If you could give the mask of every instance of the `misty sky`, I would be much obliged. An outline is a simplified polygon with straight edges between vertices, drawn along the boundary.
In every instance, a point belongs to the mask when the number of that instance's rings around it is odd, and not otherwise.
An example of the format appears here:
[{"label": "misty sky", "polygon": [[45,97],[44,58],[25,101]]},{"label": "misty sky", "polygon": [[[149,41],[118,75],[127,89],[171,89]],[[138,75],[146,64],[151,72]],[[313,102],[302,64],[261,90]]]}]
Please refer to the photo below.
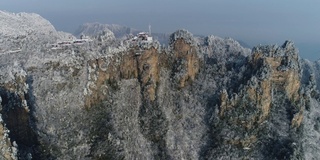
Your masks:
[{"label": "misty sky", "polygon": [[144,30],[148,30],[148,24],[152,24],[152,32],[158,32],[171,33],[180,28],[185,28],[194,34],[203,35],[213,34],[222,37],[231,37],[245,42],[252,46],[259,44],[281,44],[288,39],[293,40],[299,48],[301,56],[308,59],[313,60],[320,58],[320,1],[318,0],[256,0],[151,0],[51,0],[0,0],[0,10],[12,12],[32,12],[37,13],[50,21],[58,30],[70,32],[74,32],[79,25],[88,22],[96,22],[112,24],[118,24]]}]

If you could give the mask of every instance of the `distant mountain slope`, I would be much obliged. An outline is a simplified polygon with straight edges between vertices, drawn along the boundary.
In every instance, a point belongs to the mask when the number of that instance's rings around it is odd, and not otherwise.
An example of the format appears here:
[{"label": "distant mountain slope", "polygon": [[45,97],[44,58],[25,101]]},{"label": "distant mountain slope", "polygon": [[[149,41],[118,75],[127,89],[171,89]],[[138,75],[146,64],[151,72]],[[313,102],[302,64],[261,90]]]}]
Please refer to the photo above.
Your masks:
[{"label": "distant mountain slope", "polygon": [[[119,39],[125,39],[127,35],[131,34],[135,35],[139,33],[139,32],[143,32],[143,31],[144,30],[140,30],[132,28],[125,26],[114,24],[110,24],[92,23],[86,23],[82,25],[78,27],[78,28],[74,33],[74,35],[78,37],[83,34],[84,35],[93,36],[97,34],[102,30],[108,31],[106,30],[108,30],[114,33],[115,37]],[[168,42],[170,34],[164,33],[152,33],[152,35],[154,39],[159,41],[162,44],[168,45]],[[147,32],[148,31],[144,31],[145,32]]]},{"label": "distant mountain slope", "polygon": [[245,42],[241,40],[237,40],[241,46],[245,47],[246,48],[252,48],[252,46]]},{"label": "distant mountain slope", "polygon": [[83,34],[85,35],[92,36],[97,34],[102,30],[109,30],[113,32],[116,38],[121,38],[126,35],[129,34],[134,34],[140,31],[131,28],[119,25],[114,24],[108,25],[110,24],[91,23],[87,23],[80,26],[79,27],[74,33],[75,36],[79,36]]},{"label": "distant mountain slope", "polygon": [[[129,27],[116,24],[110,24],[92,23],[86,23],[84,24],[79,26],[77,30],[74,33],[75,36],[79,37],[83,34],[84,35],[93,36],[97,34],[102,30],[109,30],[114,33],[115,37],[118,38],[124,38],[128,35],[131,34],[135,35],[139,33],[140,32],[148,32],[142,30],[136,29]],[[158,40],[161,44],[166,45],[170,44],[169,43],[169,40],[171,33],[156,33],[152,32],[152,37],[156,40]],[[251,46],[242,41],[238,41],[239,44],[243,47],[247,48],[251,48]],[[202,38],[206,37],[204,36],[198,36],[196,37]],[[229,38],[224,38],[227,39]]]}]

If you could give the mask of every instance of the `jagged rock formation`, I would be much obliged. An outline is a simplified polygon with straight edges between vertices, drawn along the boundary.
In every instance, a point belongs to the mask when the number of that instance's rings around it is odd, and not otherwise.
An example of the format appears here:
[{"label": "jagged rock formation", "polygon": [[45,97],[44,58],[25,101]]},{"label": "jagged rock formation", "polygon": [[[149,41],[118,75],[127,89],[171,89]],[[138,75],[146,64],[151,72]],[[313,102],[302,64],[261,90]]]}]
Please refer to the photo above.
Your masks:
[{"label": "jagged rock formation", "polygon": [[[320,75],[320,63],[300,59],[293,42],[287,41],[281,46],[256,46],[252,50],[241,47],[239,43],[230,38],[223,39],[215,36],[195,37],[186,30],[179,30],[170,36],[168,47],[163,47],[156,41],[151,43],[135,44],[117,39],[113,33],[106,29],[96,32],[92,38],[93,42],[87,44],[67,47],[57,50],[47,48],[51,41],[56,41],[57,37],[52,39],[45,34],[34,34],[37,40],[48,38],[48,41],[36,41],[37,47],[20,38],[15,39],[23,46],[19,53],[4,53],[0,55],[0,93],[1,99],[0,118],[0,154],[2,159],[209,159],[319,159],[319,139]],[[8,36],[5,41],[12,38],[17,36]],[[0,16],[9,14],[1,11]],[[69,35],[62,33],[62,37]],[[27,15],[33,17],[38,15]]]}]

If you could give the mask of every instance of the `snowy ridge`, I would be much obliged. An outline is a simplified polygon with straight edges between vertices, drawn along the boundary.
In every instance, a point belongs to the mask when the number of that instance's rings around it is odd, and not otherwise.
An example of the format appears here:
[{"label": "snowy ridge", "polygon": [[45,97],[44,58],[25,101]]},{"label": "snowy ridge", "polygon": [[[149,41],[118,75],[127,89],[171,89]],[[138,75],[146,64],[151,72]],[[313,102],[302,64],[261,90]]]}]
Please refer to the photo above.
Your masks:
[{"label": "snowy ridge", "polygon": [[235,54],[240,52],[244,54],[244,55],[248,55],[251,53],[251,49],[241,46],[239,42],[231,38],[222,38],[217,36],[211,35],[207,37],[206,37],[204,41],[205,45],[207,45],[211,51],[212,49],[214,53],[226,53]]},{"label": "snowy ridge", "polygon": [[54,27],[50,22],[39,15],[34,13],[11,13],[4,11],[0,11],[0,37],[1,35],[0,44],[0,54],[15,53],[20,52],[24,52],[28,50],[39,50],[46,45],[57,42],[59,40],[65,40],[74,38],[75,37],[68,33],[60,32],[56,31]]},{"label": "snowy ridge", "polygon": [[47,34],[51,32],[52,33],[56,32],[55,28],[54,28],[50,22],[43,18],[39,15],[34,13],[16,13],[18,14],[1,11],[0,12],[0,24],[1,22],[0,30],[0,34],[7,36],[11,36],[26,35],[30,34],[34,32],[42,33]]},{"label": "snowy ridge", "polygon": [[178,30],[172,34],[171,34],[169,42],[170,46],[171,45],[178,39],[184,39],[185,41],[193,46],[197,46],[199,42],[194,38],[193,34],[188,31],[185,29],[181,29],[179,30]]}]

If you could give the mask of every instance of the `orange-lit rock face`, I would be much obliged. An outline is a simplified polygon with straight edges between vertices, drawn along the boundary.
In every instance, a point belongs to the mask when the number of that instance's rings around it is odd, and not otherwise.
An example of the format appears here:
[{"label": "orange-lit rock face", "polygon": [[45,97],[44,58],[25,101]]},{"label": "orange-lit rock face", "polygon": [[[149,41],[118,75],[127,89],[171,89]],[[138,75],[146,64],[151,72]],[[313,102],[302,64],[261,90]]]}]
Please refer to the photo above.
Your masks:
[{"label": "orange-lit rock face", "polygon": [[[299,95],[298,93],[300,86],[299,70],[294,70],[290,69],[286,71],[283,71],[276,69],[281,66],[281,62],[282,62],[284,58],[282,57],[269,57],[267,58],[266,59],[266,63],[270,65],[272,69],[272,73],[271,78],[272,82],[276,85],[284,87],[284,89],[288,95],[289,98],[295,101],[299,99]],[[294,61],[298,61],[298,59],[293,59]]]},{"label": "orange-lit rock face", "polygon": [[138,76],[138,63],[135,55],[133,54],[135,53],[130,53],[123,56],[122,59],[121,63],[119,67],[120,67],[120,78],[122,79],[126,79],[137,78]]},{"label": "orange-lit rock face", "polygon": [[196,49],[182,39],[178,39],[174,44],[173,53],[174,51],[174,58],[176,63],[178,62],[179,64],[175,67],[181,69],[177,71],[178,73],[176,74],[181,74],[181,76],[179,78],[179,87],[181,88],[185,87],[185,86],[188,81],[194,81],[194,80],[196,76],[199,71],[200,65],[199,58],[197,55]]},{"label": "orange-lit rock face", "polygon": [[120,56],[115,56],[109,59],[103,58],[88,61],[88,77],[89,81],[87,87],[89,93],[86,97],[86,106],[89,107],[102,101],[107,98],[107,91],[111,88],[116,90],[118,81],[125,79],[139,79],[143,91],[148,98],[152,101],[154,101],[156,97],[156,84],[159,80],[159,72],[158,61],[159,55],[154,47],[146,50],[140,55],[135,54],[134,50],[131,50],[127,53]]},{"label": "orange-lit rock face", "polygon": [[[247,92],[249,96],[252,101],[256,100],[258,103],[257,107],[261,107],[263,114],[261,118],[261,123],[269,114],[272,98],[272,90],[274,87],[281,88],[287,93],[288,98],[294,101],[298,100],[299,96],[298,91],[300,87],[300,82],[299,75],[298,71],[290,69],[282,71],[277,68],[281,66],[282,57],[262,57],[262,53],[254,53],[252,57],[253,57],[252,65],[255,67],[258,67],[258,62],[263,62],[270,70],[270,75],[264,79],[260,81],[256,87],[250,87]],[[257,89],[261,90],[258,93]]]},{"label": "orange-lit rock face", "polygon": [[[266,85],[261,85],[262,93],[262,99],[264,103],[261,103],[264,112],[264,117],[268,116],[271,105],[272,96],[270,91],[275,87],[279,90],[279,89],[285,92],[287,97],[292,103],[295,106],[300,100],[301,96],[299,92],[301,84],[300,83],[301,80],[299,76],[299,70],[290,68],[284,69],[279,69],[283,66],[288,67],[285,63],[288,61],[292,61],[298,64],[298,59],[297,55],[288,55],[290,56],[272,57],[273,56],[268,57],[258,58],[260,61],[264,61],[270,69],[270,77],[269,77],[260,83]],[[299,113],[295,114],[292,120],[292,126],[299,127],[303,118],[303,108],[298,106],[300,109]],[[256,53],[253,59],[256,59],[257,55],[261,55],[261,53]]]},{"label": "orange-lit rock face", "polygon": [[[229,96],[226,90],[222,91],[220,95],[220,108],[219,113],[220,117],[225,119],[228,123],[248,131],[248,133],[253,132],[262,124],[268,121],[271,113],[272,107],[277,107],[273,105],[275,100],[273,99],[275,92],[281,92],[285,96],[281,98],[288,100],[287,101],[289,109],[296,110],[295,113],[290,113],[292,118],[290,126],[297,128],[301,125],[303,118],[303,104],[301,104],[301,96],[299,92],[301,86],[300,82],[301,82],[298,66],[292,67],[288,63],[298,64],[298,59],[296,55],[280,56],[273,56],[273,54],[266,56],[265,53],[261,53],[257,52],[252,54],[252,58],[249,62],[253,72],[258,74],[254,74],[244,86],[240,90],[235,96]],[[235,145],[245,141],[249,143],[245,145],[241,143],[242,147],[249,146],[256,140],[248,141],[245,140],[256,136],[255,134],[249,135],[239,139],[226,139],[226,142]],[[236,115],[240,112],[245,112],[246,110],[250,110],[247,116],[235,116],[231,118],[230,115]],[[258,78],[259,74],[263,74]]]},{"label": "orange-lit rock face", "polygon": [[[191,83],[195,79],[200,67],[196,49],[182,39],[178,39],[174,44],[174,50],[172,55],[168,54],[161,54],[154,47],[144,50],[138,56],[135,52],[136,48],[133,48],[123,55],[115,56],[109,59],[103,58],[88,61],[88,80],[87,89],[89,93],[86,97],[86,106],[88,107],[101,101],[107,98],[106,91],[110,89],[110,85],[116,88],[118,81],[125,79],[138,79],[140,83],[144,99],[153,101],[157,98],[156,94],[157,84],[160,78],[159,76],[160,70],[164,67],[168,68],[172,62],[174,66],[172,69],[173,74],[178,76],[178,87],[181,88],[185,87],[187,83]],[[160,58],[163,61],[159,61]]]},{"label": "orange-lit rock face", "polygon": [[152,101],[154,101],[156,97],[156,90],[157,84],[159,81],[159,54],[158,54],[156,49],[152,48],[148,50],[145,50],[143,54],[137,58],[138,63],[139,77],[140,81],[144,94],[145,98],[147,98]]},{"label": "orange-lit rock face", "polygon": [[112,57],[108,59],[104,58],[93,60],[88,61],[88,72],[89,82],[87,87],[91,92],[87,98],[86,102],[86,106],[90,106],[91,104],[95,104],[107,98],[106,92],[110,88],[117,88],[117,84],[119,80],[124,79],[129,79],[138,78],[139,71],[138,66],[139,61],[138,61],[137,57],[133,51],[128,51],[130,52],[121,56],[122,57],[116,56]]}]

